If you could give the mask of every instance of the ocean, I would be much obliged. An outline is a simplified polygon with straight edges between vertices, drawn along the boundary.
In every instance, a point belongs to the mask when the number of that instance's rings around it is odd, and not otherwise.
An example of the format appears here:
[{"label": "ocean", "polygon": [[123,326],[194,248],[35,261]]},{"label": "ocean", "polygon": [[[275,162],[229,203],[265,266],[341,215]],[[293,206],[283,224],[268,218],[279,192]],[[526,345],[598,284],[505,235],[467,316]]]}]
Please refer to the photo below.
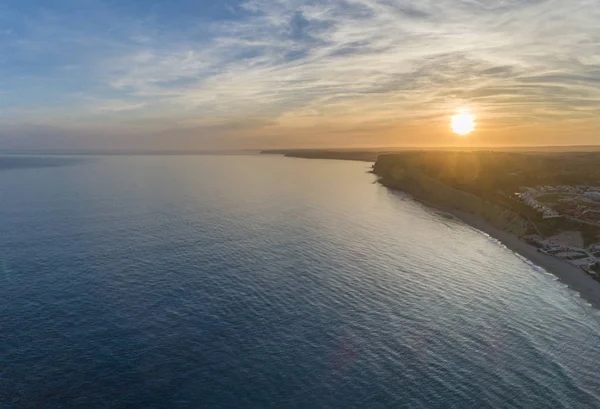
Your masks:
[{"label": "ocean", "polygon": [[579,408],[600,408],[600,325],[597,313],[565,286],[479,231],[376,184],[368,163],[284,158],[270,155],[204,156],[156,156],[0,156],[0,408]]}]

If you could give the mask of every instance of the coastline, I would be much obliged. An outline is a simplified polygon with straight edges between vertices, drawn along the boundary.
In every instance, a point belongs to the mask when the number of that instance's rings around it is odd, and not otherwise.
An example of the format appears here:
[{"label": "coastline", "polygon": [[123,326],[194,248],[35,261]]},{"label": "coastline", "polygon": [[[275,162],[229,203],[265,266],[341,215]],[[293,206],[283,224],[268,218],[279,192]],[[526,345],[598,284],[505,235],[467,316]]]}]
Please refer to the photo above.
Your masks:
[{"label": "coastline", "polygon": [[561,282],[565,284],[571,289],[580,294],[581,298],[588,302],[596,309],[600,310],[600,283],[580,269],[566,262],[549,255],[544,254],[538,251],[536,247],[526,243],[516,236],[492,225],[481,217],[464,211],[436,206],[427,202],[422,202],[415,198],[419,202],[429,207],[449,214],[478,230],[487,234],[491,237],[499,241],[510,250],[521,256],[555,276]]},{"label": "coastline", "polygon": [[289,158],[314,159],[344,160],[366,162],[374,163],[377,159],[380,153],[375,151],[345,151],[313,150],[264,150],[259,153],[265,155],[282,155]]},{"label": "coastline", "polygon": [[[525,242],[518,237],[500,228],[494,226],[483,218],[475,214],[439,205],[405,192],[409,194],[414,200],[430,208],[453,216],[471,227],[484,233],[497,240],[510,250],[555,276],[561,282],[577,293],[595,309],[600,310],[600,283],[582,270],[564,261],[549,255],[539,252],[537,248]],[[364,162],[376,162],[370,156],[364,157],[358,157],[347,152],[327,152],[311,151],[309,155],[302,151],[264,151],[263,154],[279,154],[287,157],[309,159],[339,159]],[[379,181],[380,185],[390,190],[405,191],[386,186]]]}]

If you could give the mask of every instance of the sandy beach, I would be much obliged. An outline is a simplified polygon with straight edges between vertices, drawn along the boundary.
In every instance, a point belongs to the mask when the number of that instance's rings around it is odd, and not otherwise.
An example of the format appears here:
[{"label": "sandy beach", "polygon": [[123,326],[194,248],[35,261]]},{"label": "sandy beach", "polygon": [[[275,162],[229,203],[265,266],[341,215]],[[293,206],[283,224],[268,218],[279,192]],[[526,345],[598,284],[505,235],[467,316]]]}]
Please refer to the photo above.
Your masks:
[{"label": "sandy beach", "polygon": [[536,248],[526,243],[515,236],[503,230],[493,226],[482,218],[473,214],[452,209],[442,208],[437,208],[443,211],[454,216],[475,228],[490,235],[492,237],[498,240],[508,248],[517,253],[556,276],[559,280],[567,285],[572,289],[580,294],[582,298],[591,304],[595,309],[600,309],[600,283],[580,269],[552,256],[538,252]]}]

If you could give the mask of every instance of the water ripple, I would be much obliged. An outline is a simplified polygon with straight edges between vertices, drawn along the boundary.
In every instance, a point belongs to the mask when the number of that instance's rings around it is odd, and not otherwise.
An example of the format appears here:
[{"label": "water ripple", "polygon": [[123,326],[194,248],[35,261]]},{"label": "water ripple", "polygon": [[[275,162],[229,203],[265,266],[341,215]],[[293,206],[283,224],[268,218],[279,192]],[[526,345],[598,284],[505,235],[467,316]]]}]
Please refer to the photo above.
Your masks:
[{"label": "water ripple", "polygon": [[373,178],[362,163],[290,160],[276,157],[109,157],[84,161],[68,167],[15,169],[0,174],[0,200],[0,363],[0,407],[155,407],[368,408],[600,407],[600,327],[592,310],[543,270],[511,253],[504,246],[456,220],[450,220],[410,200],[371,183]]}]

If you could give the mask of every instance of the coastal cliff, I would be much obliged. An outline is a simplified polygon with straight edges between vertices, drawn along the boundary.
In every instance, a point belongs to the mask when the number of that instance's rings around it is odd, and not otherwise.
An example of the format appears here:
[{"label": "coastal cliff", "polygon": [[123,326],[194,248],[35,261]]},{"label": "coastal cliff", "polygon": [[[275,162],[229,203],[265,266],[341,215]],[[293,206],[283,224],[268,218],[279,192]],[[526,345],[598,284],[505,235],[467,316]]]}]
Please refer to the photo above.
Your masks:
[{"label": "coastal cliff", "polygon": [[469,213],[479,216],[494,226],[518,237],[522,237],[527,234],[530,224],[528,220],[516,212],[501,205],[486,200],[474,194],[454,188],[419,171],[412,168],[395,155],[380,155],[373,168],[373,173],[377,175],[381,184],[387,187],[404,191],[419,200],[431,206],[446,209],[451,209]]}]

